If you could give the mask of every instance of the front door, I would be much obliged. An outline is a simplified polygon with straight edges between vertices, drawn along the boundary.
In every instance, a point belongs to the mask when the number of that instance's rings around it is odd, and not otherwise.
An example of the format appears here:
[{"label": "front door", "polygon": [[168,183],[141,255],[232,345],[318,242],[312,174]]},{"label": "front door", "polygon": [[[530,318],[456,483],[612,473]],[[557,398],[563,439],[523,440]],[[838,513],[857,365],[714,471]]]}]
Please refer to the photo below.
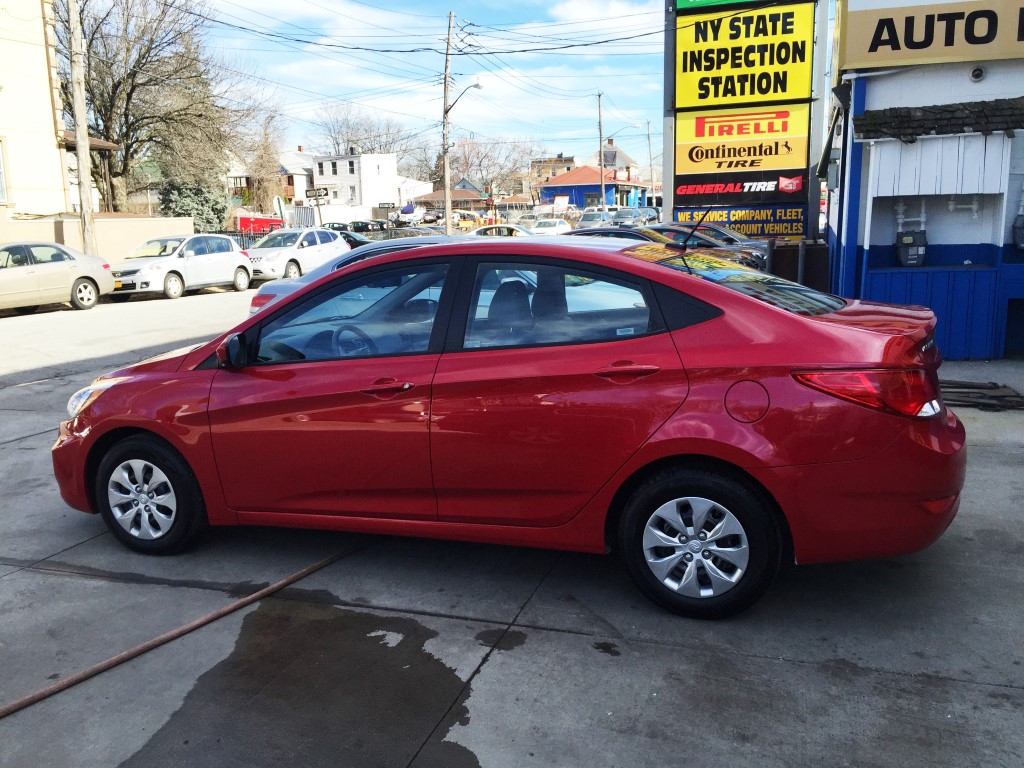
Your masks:
[{"label": "front door", "polygon": [[235,511],[419,519],[435,519],[436,509],[429,461],[429,413],[431,384],[443,329],[434,327],[434,313],[448,272],[446,263],[384,268],[334,282],[317,293],[286,306],[249,331],[253,363],[238,370],[221,370],[215,375],[210,397],[210,416],[213,444],[227,502]]}]

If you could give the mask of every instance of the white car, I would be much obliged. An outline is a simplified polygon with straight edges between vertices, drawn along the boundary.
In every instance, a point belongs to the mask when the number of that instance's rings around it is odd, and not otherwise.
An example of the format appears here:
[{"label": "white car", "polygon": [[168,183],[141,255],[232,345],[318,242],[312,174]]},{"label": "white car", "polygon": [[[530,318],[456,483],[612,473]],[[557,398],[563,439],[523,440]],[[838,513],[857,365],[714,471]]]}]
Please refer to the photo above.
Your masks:
[{"label": "white car", "polygon": [[76,309],[91,309],[101,295],[108,294],[115,288],[109,264],[101,258],[86,255],[64,245],[50,242],[25,242],[0,245],[0,309],[13,309],[20,314],[32,313],[39,305],[68,302]]},{"label": "white car", "polygon": [[546,235],[550,235],[563,234],[572,231],[572,225],[564,219],[556,218],[544,218],[539,220],[529,229],[533,234]]},{"label": "white car", "polygon": [[533,232],[521,226],[510,224],[496,224],[480,227],[469,233],[471,236],[482,237],[502,237],[525,236],[532,236]]},{"label": "white car", "polygon": [[335,232],[321,228],[281,229],[271,232],[248,249],[249,259],[253,269],[253,279],[262,281],[283,278],[294,279],[319,266],[333,257],[350,250],[349,244]]},{"label": "white car", "polygon": [[230,286],[241,292],[250,286],[251,268],[247,254],[229,237],[221,235],[198,234],[156,238],[146,241],[133,250],[127,258],[113,266],[114,290],[111,296],[113,300],[125,300],[136,294],[161,294],[170,299],[178,298],[187,290],[215,286]]}]

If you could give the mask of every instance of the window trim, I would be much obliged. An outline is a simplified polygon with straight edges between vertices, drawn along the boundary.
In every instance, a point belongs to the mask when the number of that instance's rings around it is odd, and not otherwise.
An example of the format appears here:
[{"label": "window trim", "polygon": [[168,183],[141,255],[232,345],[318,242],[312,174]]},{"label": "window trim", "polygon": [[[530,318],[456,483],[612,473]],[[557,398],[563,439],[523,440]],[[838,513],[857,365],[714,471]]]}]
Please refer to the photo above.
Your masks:
[{"label": "window trim", "polygon": [[0,207],[13,207],[15,202],[11,199],[9,179],[9,166],[6,155],[6,137],[0,134]]}]

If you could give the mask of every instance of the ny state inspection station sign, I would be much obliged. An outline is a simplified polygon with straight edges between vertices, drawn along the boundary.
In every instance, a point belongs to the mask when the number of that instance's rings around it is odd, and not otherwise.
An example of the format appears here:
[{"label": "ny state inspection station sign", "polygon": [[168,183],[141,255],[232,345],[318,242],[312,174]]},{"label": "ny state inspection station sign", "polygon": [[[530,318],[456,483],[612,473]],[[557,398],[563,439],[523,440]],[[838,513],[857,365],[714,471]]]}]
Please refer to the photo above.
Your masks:
[{"label": "ny state inspection station sign", "polygon": [[748,103],[788,102],[809,99],[811,95],[815,4],[811,2],[703,12],[697,4],[689,3],[679,9],[676,21],[675,109],[680,110],[713,107],[737,106]]}]

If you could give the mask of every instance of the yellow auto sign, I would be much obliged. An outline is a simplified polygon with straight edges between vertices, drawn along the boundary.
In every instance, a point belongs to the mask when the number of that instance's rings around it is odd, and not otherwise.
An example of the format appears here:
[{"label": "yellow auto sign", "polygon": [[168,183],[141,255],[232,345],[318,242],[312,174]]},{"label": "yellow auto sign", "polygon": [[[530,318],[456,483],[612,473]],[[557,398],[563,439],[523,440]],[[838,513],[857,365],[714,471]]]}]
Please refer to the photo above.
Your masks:
[{"label": "yellow auto sign", "polygon": [[814,2],[739,11],[722,11],[715,13],[677,16],[676,89],[676,109],[684,109],[806,99],[811,95],[812,62],[814,27]]},{"label": "yellow auto sign", "polygon": [[724,109],[676,113],[676,139],[675,174],[714,173],[750,170],[784,170],[807,165],[810,104],[802,103],[771,107]]},{"label": "yellow auto sign", "polygon": [[896,2],[880,0],[848,0],[839,34],[839,64],[841,69],[880,67],[915,64],[1024,58],[1024,4],[1019,0],[988,0],[983,4],[978,2],[939,0]]}]

